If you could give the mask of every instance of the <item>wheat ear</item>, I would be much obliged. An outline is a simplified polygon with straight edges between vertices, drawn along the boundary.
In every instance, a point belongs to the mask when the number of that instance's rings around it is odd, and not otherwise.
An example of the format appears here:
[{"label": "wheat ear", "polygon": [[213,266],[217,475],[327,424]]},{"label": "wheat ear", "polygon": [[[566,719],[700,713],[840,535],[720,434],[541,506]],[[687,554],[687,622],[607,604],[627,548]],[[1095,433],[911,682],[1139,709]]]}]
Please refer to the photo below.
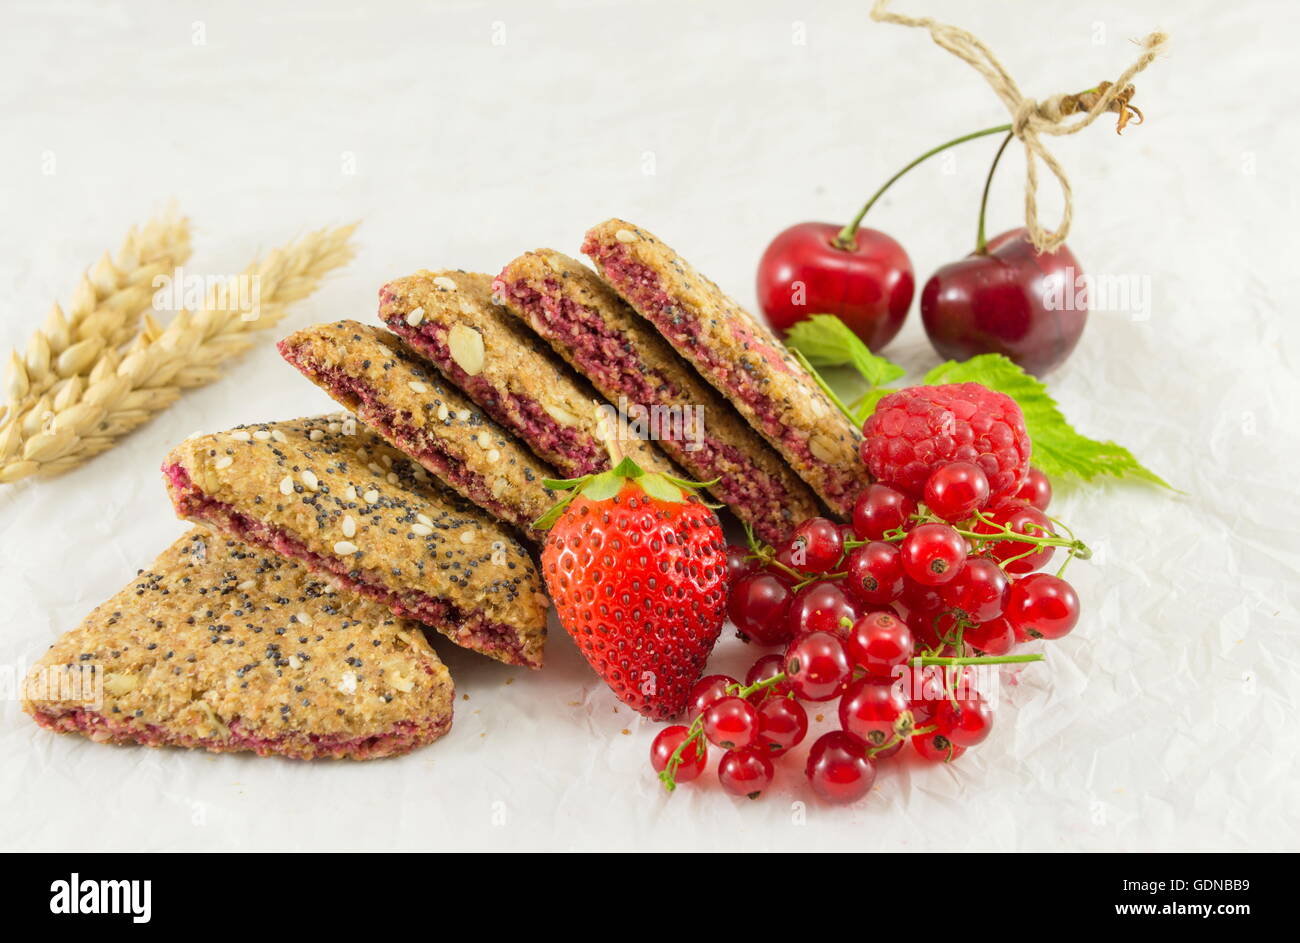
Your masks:
[{"label": "wheat ear", "polygon": [[[188,259],[191,251],[189,221],[170,208],[155,218],[129,231],[114,259],[108,252],[82,276],[66,312],[56,301],[41,327],[33,333],[24,352],[11,351],[5,390],[7,402],[0,419],[25,421],[44,396],[48,398],[46,409],[61,398],[66,403],[68,386],[78,375],[84,380],[103,350],[118,348],[134,334],[144,313],[150,310],[157,276],[170,274]],[[39,430],[39,422],[33,419],[27,422],[29,433]]]},{"label": "wheat ear", "polygon": [[11,422],[0,433],[0,482],[11,482],[36,474],[51,476],[65,472],[114,445],[115,441],[175,402],[183,390],[208,383],[221,375],[221,364],[252,347],[252,332],[274,326],[285,314],[289,304],[313,293],[327,273],[347,262],[354,253],[349,241],[356,225],[316,231],[250,265],[242,277],[253,277],[260,293],[257,305],[248,304],[248,294],[237,290],[234,279],[224,282],[210,293],[201,309],[181,312],[163,328],[147,314],[140,329],[123,351],[105,349],[83,383],[73,382],[75,395],[66,395],[56,408],[54,402],[36,432],[28,432],[21,423]]}]

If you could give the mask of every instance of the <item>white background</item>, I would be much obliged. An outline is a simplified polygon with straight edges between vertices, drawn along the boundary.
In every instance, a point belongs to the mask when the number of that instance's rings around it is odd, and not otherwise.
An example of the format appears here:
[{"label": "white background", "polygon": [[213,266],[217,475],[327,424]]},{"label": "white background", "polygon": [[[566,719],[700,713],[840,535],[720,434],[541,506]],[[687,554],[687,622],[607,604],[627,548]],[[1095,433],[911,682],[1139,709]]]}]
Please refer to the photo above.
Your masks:
[{"label": "white background", "polygon": [[[856,807],[832,808],[811,800],[796,761],[780,766],[777,786],[759,803],[728,798],[714,783],[661,796],[646,761],[654,727],[619,707],[561,631],[553,631],[546,670],[531,675],[440,645],[463,695],[450,736],[403,759],[367,764],[315,763],[103,746],[38,730],[10,697],[0,708],[0,847],[24,849],[251,849],[660,848],[1046,849],[1293,848],[1300,846],[1296,777],[1300,542],[1297,538],[1296,132],[1300,94],[1290,42],[1300,18],[1289,3],[961,3],[915,0],[900,8],[960,23],[989,41],[1030,96],[1080,89],[1119,73],[1152,27],[1172,33],[1170,54],[1136,81],[1147,123],[1117,138],[1109,122],[1052,145],[1072,175],[1078,205],[1070,245],[1087,272],[1137,276],[1151,286],[1149,314],[1095,313],[1077,352],[1049,386],[1082,431],[1124,443],[1188,495],[1125,484],[1059,485],[1056,510],[1099,550],[1093,563],[1071,567],[1086,608],[1080,628],[1007,686],[992,739],[948,769],[895,761]],[[372,318],[380,284],[422,266],[496,270],[520,251],[546,245],[575,254],[585,228],[616,213],[654,230],[745,303],[752,303],[754,266],[768,239],[805,218],[842,222],[891,171],[935,142],[1006,119],[983,80],[916,31],[869,22],[867,2],[273,4],[29,2],[3,4],[0,272],[0,343],[21,346],[54,299],[68,300],[78,272],[173,196],[195,223],[194,272],[237,273],[258,254],[320,225],[363,219],[357,259],[293,312],[281,332],[321,319]],[[191,395],[111,452],[63,479],[0,488],[0,661],[12,675],[179,535],[156,470],[165,449],[190,432],[322,411],[330,403],[275,355],[270,339],[218,383]],[[898,186],[868,220],[905,243],[920,279],[971,249],[980,187],[995,138],[926,165]],[[992,232],[1020,223],[1023,160],[1012,148],[993,191]],[[936,363],[915,314],[888,353],[917,371]],[[714,666],[741,671],[749,652],[728,635]]]}]

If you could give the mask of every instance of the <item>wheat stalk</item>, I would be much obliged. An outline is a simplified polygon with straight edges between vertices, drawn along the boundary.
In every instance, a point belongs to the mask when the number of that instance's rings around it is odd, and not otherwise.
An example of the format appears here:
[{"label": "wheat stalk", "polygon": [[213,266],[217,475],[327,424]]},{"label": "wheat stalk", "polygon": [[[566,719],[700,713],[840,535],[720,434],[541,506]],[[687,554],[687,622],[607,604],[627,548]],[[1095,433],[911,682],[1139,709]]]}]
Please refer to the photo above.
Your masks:
[{"label": "wheat stalk", "polygon": [[42,396],[46,416],[35,426],[24,420],[11,420],[0,433],[0,484],[39,474],[47,477],[65,472],[114,445],[115,441],[175,402],[183,390],[208,383],[221,375],[220,365],[252,347],[251,333],[275,325],[285,314],[289,304],[311,294],[328,272],[346,263],[354,253],[348,241],[356,225],[316,231],[252,264],[241,277],[255,278],[260,296],[256,305],[249,304],[246,293],[237,290],[235,279],[225,281],[211,291],[201,309],[181,312],[163,328],[147,314],[138,333],[123,350],[105,349],[85,378],[75,377],[56,397]]},{"label": "wheat stalk", "polygon": [[151,307],[156,277],[173,273],[190,255],[190,223],[170,207],[163,214],[129,231],[114,259],[107,251],[81,278],[66,312],[56,301],[41,327],[33,333],[23,354],[16,350],[10,353],[5,391],[7,400],[0,419],[25,419],[44,396],[48,398],[47,407],[60,397],[78,375],[84,380],[103,351],[116,348],[132,337],[144,313]]}]

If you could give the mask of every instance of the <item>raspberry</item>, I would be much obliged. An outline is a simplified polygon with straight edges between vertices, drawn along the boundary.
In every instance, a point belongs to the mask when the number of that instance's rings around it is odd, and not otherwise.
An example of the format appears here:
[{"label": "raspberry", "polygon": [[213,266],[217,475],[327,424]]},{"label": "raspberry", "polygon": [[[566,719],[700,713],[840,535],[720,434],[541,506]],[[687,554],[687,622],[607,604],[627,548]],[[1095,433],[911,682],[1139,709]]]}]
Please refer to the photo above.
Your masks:
[{"label": "raspberry", "polygon": [[1029,468],[1031,445],[1021,410],[1011,397],[974,383],[911,387],[883,397],[863,427],[865,438],[861,446],[862,459],[876,479],[922,501],[926,482],[933,470],[952,462],[971,462],[985,472],[992,497],[1014,493],[1024,484]]}]

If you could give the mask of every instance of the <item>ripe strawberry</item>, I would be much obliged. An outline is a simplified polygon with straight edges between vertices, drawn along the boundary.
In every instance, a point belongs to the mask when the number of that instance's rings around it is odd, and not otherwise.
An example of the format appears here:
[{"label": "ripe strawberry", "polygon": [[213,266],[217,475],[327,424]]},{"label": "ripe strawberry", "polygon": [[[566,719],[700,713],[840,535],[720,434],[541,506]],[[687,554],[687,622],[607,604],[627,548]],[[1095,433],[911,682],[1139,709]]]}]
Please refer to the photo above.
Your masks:
[{"label": "ripe strawberry", "polygon": [[621,700],[644,715],[660,721],[680,714],[719,636],[726,614],[728,572],[726,542],[715,513],[693,493],[694,483],[642,470],[630,459],[623,459],[611,471],[566,481],[547,481],[548,487],[572,491],[536,525],[551,528],[542,553],[543,574],[561,623],[589,662]]}]

